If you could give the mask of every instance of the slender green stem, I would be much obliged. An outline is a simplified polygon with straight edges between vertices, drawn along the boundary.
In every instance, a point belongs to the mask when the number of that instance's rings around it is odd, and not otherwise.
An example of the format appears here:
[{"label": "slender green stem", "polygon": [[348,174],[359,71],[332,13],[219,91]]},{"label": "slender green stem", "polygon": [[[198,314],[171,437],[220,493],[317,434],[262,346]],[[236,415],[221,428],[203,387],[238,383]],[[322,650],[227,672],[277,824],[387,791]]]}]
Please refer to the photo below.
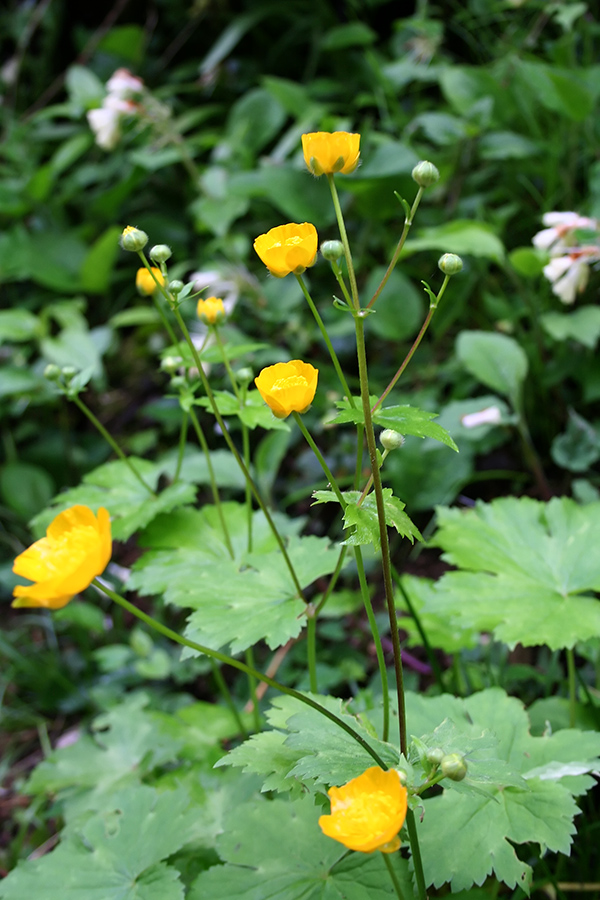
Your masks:
[{"label": "slender green stem", "polygon": [[[250,486],[246,481],[245,490],[245,501],[247,516],[247,549],[249,553],[253,550],[253,517],[252,496]],[[250,456],[250,451],[249,432],[248,428],[244,422],[241,423],[242,431],[243,457],[246,468],[250,470],[251,461]]]},{"label": "slender green stem", "polygon": [[266,675],[261,673],[239,660],[185,638],[142,611],[111,589],[101,579],[97,578],[91,583],[119,605],[158,632],[180,644],[223,663],[230,665],[246,674],[250,674],[275,689],[294,698],[315,710],[338,726],[354,739],[382,769],[387,770],[388,767],[378,754],[363,737],[344,721],[307,695],[284,685]]},{"label": "slender green stem", "polygon": [[428,328],[439,303],[446,289],[450,276],[446,275],[435,301],[431,301],[429,311],[421,329],[403,362],[389,384],[372,409],[372,413],[376,410],[387,396],[403,373],[419,345]]},{"label": "slender green stem", "polygon": [[424,187],[419,187],[418,191],[412,206],[409,216],[405,218],[404,227],[400,238],[387,270],[382,279],[375,293],[366,307],[371,308],[379,297],[397,263],[405,242],[424,191]]},{"label": "slender green stem", "polygon": [[568,673],[569,697],[569,727],[574,729],[576,722],[577,698],[577,690],[576,669],[573,648],[567,648],[566,653]]},{"label": "slender green stem", "polygon": [[421,855],[416,822],[414,813],[409,807],[406,817],[406,822],[412,854],[414,872],[416,881],[419,900],[427,900],[427,895]]},{"label": "slender green stem", "polygon": [[327,602],[332,593],[343,566],[347,550],[347,545],[343,545],[340,549],[337,563],[326,590],[318,604],[315,611],[316,615],[318,615]]},{"label": "slender green stem", "polygon": [[[155,291],[153,294],[153,300],[156,308],[162,320],[164,326],[172,343],[173,346],[177,346],[178,341],[174,331],[169,321],[165,311],[158,298]],[[149,271],[152,271],[146,259],[145,256],[141,256]],[[151,272],[151,273],[156,282],[155,274]]]},{"label": "slender green stem", "polygon": [[331,472],[323,456],[303,422],[301,417],[298,412],[293,411],[293,415],[303,435],[319,462],[329,482],[328,486],[332,489],[341,505],[343,512],[347,505],[335,478]]},{"label": "slender green stem", "polygon": [[514,404],[517,415],[517,429],[521,439],[525,460],[537,484],[541,497],[545,500],[550,500],[552,496],[552,492],[547,481],[545,474],[531,436],[524,412],[521,398],[515,398]]},{"label": "slender green stem", "polygon": [[210,328],[215,337],[221,356],[223,362],[229,378],[232,388],[241,408],[243,406],[242,395],[241,397],[239,386],[232,369],[220,334],[218,326],[212,325]]},{"label": "slender green stem", "polygon": [[230,711],[238,726],[240,733],[246,740],[249,736],[240,713],[236,707],[228,687],[220,669],[215,660],[210,659],[212,673],[218,688]]},{"label": "slender green stem", "polygon": [[173,483],[176,483],[179,479],[184,458],[189,418],[188,413],[184,411],[180,431],[177,463]]},{"label": "slender green stem", "polygon": [[[364,501],[372,486],[373,482],[373,477],[372,473],[371,473],[358,501],[357,505],[360,506]],[[382,456],[380,469],[385,461],[385,460],[389,454],[389,449],[385,448]]]},{"label": "slender green stem", "polygon": [[297,280],[305,297],[325,342],[333,364],[345,394],[351,407],[355,408],[356,404],[348,386],[346,379],[322,319],[316,307],[301,275],[296,275]]},{"label": "slender green stem", "polygon": [[341,289],[345,299],[350,308],[353,306],[352,300],[347,288],[344,280],[342,271],[336,261],[331,263],[332,266],[332,270]]},{"label": "slender green stem", "polygon": [[229,532],[221,502],[209,448],[204,433],[193,407],[189,411],[191,422],[205,456],[210,482],[213,500],[219,519],[223,533],[224,540],[229,554],[232,559],[234,558],[234,552]]},{"label": "slender green stem", "polygon": [[388,871],[396,894],[399,900],[405,900],[398,878],[394,870],[392,861],[389,857],[393,854],[381,853]]},{"label": "slender green stem", "polygon": [[230,435],[226,425],[220,413],[213,393],[203,368],[200,358],[191,338],[189,332],[178,308],[174,306],[173,311],[179,326],[190,349],[213,413],[229,448],[248,483],[256,500],[264,515],[278,544],[299,598],[306,602],[300,583],[282,538],[267,507],[264,502],[252,477]]},{"label": "slender green stem", "polygon": [[396,568],[392,565],[392,574],[397,585],[404,598],[411,617],[414,621],[428,658],[437,683],[440,690],[443,693],[445,689],[439,663],[428,639],[427,633],[412,601],[402,582],[400,575]]},{"label": "slender green stem", "polygon": [[373,484],[376,503],[380,537],[381,557],[386,602],[390,627],[390,634],[393,647],[398,707],[400,750],[406,757],[408,748],[406,724],[406,714],[401,653],[391,573],[391,564],[382,486],[377,456],[377,451],[371,415],[368,384],[366,353],[364,335],[364,320],[357,315],[355,323],[358,360],[365,429],[373,479]]},{"label": "slender green stem", "polygon": [[382,740],[389,741],[389,687],[384,654],[382,644],[373,609],[365,573],[361,547],[355,544],[354,549],[361,594],[375,646],[382,688],[383,714]]},{"label": "slender green stem", "polygon": [[[255,676],[249,672],[248,675],[248,686],[253,709],[254,728],[256,733],[261,732],[261,726],[259,704],[257,692],[257,686],[258,682]],[[248,647],[245,652],[245,657],[248,668],[254,670],[254,660],[253,647]]]},{"label": "slender green stem", "polygon": [[146,482],[130,460],[124,453],[107,430],[80,398],[77,394],[70,397],[73,401],[104,438],[122,462],[124,462],[138,481],[150,494],[153,498],[157,496],[155,492]]},{"label": "slender green stem", "polygon": [[311,693],[318,693],[318,686],[316,666],[316,626],[317,616],[316,611],[310,603],[307,608],[307,659]]},{"label": "slender green stem", "polygon": [[327,177],[330,189],[344,251],[350,282],[352,300],[355,310],[359,310],[360,306],[356,277],[353,265],[351,253],[343,216],[335,183],[333,174],[328,174]]}]

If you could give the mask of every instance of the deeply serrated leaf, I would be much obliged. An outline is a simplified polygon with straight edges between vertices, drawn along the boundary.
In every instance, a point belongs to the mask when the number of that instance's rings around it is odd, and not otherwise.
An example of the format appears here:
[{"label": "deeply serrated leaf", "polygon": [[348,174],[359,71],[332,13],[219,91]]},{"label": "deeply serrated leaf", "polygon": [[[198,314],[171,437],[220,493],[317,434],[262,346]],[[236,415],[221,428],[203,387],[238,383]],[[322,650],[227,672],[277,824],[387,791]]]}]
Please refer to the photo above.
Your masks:
[{"label": "deeply serrated leaf", "polygon": [[[159,494],[152,497],[123,461],[112,461],[87,474],[81,485],[59,494],[55,499],[51,508],[38,515],[33,521],[32,525],[36,533],[41,533],[58,513],[75,504],[88,505],[94,512],[101,506],[107,509],[111,515],[112,535],[115,540],[125,540],[160,514],[194,502],[197,491],[193,485],[182,482],[172,484]],[[151,489],[155,489],[160,472],[159,467],[144,460],[132,458],[132,463]]]},{"label": "deeply serrated leaf", "polygon": [[22,900],[36,896],[49,900],[183,900],[183,889],[177,870],[160,863],[190,839],[195,814],[188,810],[188,798],[183,790],[159,793],[152,787],[137,785],[114,795],[111,806],[100,816],[93,817],[49,855],[20,866],[0,884],[0,897],[4,900]]},{"label": "deeply serrated leaf", "polygon": [[[437,414],[408,405],[379,408],[373,413],[373,422],[381,427],[391,429],[405,435],[411,435],[423,438],[427,437],[432,438],[445,444],[458,452],[458,448],[452,438],[445,429],[431,420],[437,417]],[[364,424],[364,416],[360,398],[355,398],[356,406],[351,408],[347,400],[339,401],[335,404],[341,411],[327,424],[341,424],[351,422],[355,424]],[[369,397],[372,408],[378,401],[378,397]]]},{"label": "deeply serrated leaf", "polygon": [[[376,499],[375,494],[370,494],[359,504],[362,496],[359,491],[345,491],[342,495],[347,505],[344,514],[344,527],[352,529],[350,534],[342,543],[350,545],[360,545],[372,543],[378,548],[380,547],[380,533]],[[413,544],[415,539],[422,540],[421,534],[404,510],[405,504],[394,496],[391,488],[383,488],[384,509],[387,525],[395,528],[400,535],[408,538]],[[314,491],[313,497],[316,503],[339,502],[336,494],[332,491]]]},{"label": "deeply serrated leaf", "polygon": [[[248,900],[264,896],[272,900],[352,900],[389,900],[392,891],[389,874],[379,854],[353,854],[347,858],[345,848],[322,834],[318,826],[319,811],[308,799],[292,803],[277,799],[268,803],[255,801],[235,807],[227,818],[217,848],[224,863],[200,874],[189,893],[188,900],[228,900],[232,897]],[[392,863],[406,896],[411,896],[412,888],[407,861],[395,853]]]},{"label": "deeply serrated leaf", "polygon": [[448,572],[437,584],[426,605],[426,611],[454,621],[457,625],[481,631],[493,631],[495,637],[511,646],[547,644],[553,649],[572,647],[577,641],[600,635],[600,603],[589,593],[600,589],[600,559],[596,551],[600,538],[600,502],[580,506],[568,498],[553,498],[548,504],[525,498],[501,498],[489,504],[478,503],[473,511],[438,509],[439,528],[433,542],[444,549],[446,561],[469,571]]}]

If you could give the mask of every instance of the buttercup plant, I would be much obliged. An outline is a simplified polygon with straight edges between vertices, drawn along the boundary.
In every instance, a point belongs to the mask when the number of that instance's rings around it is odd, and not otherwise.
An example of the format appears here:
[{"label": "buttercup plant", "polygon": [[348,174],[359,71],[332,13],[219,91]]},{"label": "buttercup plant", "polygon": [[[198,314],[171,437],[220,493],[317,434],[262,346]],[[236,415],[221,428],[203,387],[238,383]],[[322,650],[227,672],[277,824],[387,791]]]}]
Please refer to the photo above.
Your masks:
[{"label": "buttercup plant", "polygon": [[[338,376],[341,396],[327,425],[356,429],[356,464],[343,483],[312,430],[311,404],[324,403],[316,364],[296,358],[265,366],[254,379],[250,366],[238,362],[237,344],[229,342],[222,298],[201,296],[193,284],[169,277],[170,247],[157,243],[146,256],[147,234],[129,225],[120,236],[122,249],[137,253],[142,265],[135,278],[139,291],[157,306],[170,345],[163,350],[161,368],[180,407],[181,421],[176,459],[167,475],[147,461],[129,458],[80,398],[88,376],[54,367],[47,376],[88,417],[120,458],[112,464],[136,486],[129,510],[116,492],[96,511],[77,503],[58,515],[43,538],[15,560],[15,571],[35,584],[15,588],[16,605],[63,606],[90,585],[154,631],[183,647],[186,655],[205,655],[233,722],[232,747],[217,763],[260,775],[264,790],[297,795],[286,807],[280,800],[238,806],[225,821],[218,849],[223,861],[196,876],[190,897],[232,896],[250,891],[249,841],[301,828],[307,855],[327,869],[310,874],[316,884],[350,874],[359,891],[426,900],[428,888],[450,884],[453,890],[467,889],[491,876],[528,892],[532,869],[518,858],[510,843],[542,841],[553,850],[567,851],[576,807],[572,794],[587,790],[599,747],[582,741],[585,764],[577,763],[578,782],[562,785],[548,753],[555,752],[565,766],[576,758],[549,736],[532,738],[524,708],[496,688],[464,700],[421,697],[405,690],[396,605],[401,580],[391,559],[389,529],[412,542],[423,539],[401,501],[384,482],[390,453],[402,454],[406,435],[432,438],[456,451],[453,439],[424,409],[385,402],[418,349],[452,278],[462,271],[462,258],[449,252],[439,258],[440,287],[425,286],[430,308],[415,340],[379,395],[371,394],[366,335],[379,298],[398,261],[425,191],[439,179],[435,165],[423,160],[412,172],[417,188],[412,204],[399,197],[405,220],[388,268],[372,296],[361,296],[362,274],[355,271],[335,178],[356,171],[360,157],[360,135],[344,132],[303,134],[302,147],[308,171],[328,181],[338,230],[322,244],[322,255],[337,283],[334,307],[354,323],[359,391],[354,396],[321,315],[323,300],[313,298],[302,274],[318,262],[318,231],[310,222],[282,224],[255,238],[254,249],[273,277],[295,276]],[[313,508],[332,503],[340,508],[335,545],[315,533],[299,536],[298,524],[271,509],[262,490],[250,431],[287,431],[297,426],[323,471],[324,485],[313,493]],[[318,692],[323,678],[317,641],[318,619],[352,559],[377,658],[378,676],[372,695],[345,702]],[[139,530],[142,550],[125,588],[164,600],[190,613],[182,634],[121,595],[103,574],[111,555],[111,514],[116,539],[127,539]],[[223,499],[207,435],[217,430],[245,484],[243,503]],[[196,509],[196,487],[184,478],[188,431],[197,437],[213,501]],[[448,848],[478,815],[489,816],[492,848],[479,847],[476,862]],[[274,676],[294,644],[305,653],[309,691],[294,688]],[[392,685],[369,586],[381,576],[393,659]],[[540,837],[536,810],[553,803],[561,808],[569,839],[547,827]],[[246,708],[241,708],[220,667],[231,666],[247,678]],[[268,646],[275,656],[264,672],[254,656],[257,645]],[[298,884],[282,894],[266,886],[263,894],[289,900],[306,895]],[[201,337],[190,334],[191,305],[206,328]],[[362,547],[370,546],[375,558],[368,579]],[[507,750],[501,732],[505,722],[512,722],[511,750]],[[275,697],[267,710],[260,703],[268,686]],[[228,390],[214,388],[221,364]],[[312,801],[296,799],[306,793],[326,810],[320,816]],[[336,844],[357,855],[348,864]],[[427,640],[416,608],[410,607],[416,624]],[[186,841],[157,860],[167,870],[165,859]]]}]

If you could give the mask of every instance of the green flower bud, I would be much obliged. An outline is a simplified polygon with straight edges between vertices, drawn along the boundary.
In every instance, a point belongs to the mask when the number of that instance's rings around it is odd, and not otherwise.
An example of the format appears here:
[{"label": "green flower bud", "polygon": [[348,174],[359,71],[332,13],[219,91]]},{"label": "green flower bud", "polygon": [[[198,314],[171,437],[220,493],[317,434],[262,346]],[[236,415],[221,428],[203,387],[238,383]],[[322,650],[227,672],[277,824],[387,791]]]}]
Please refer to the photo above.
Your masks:
[{"label": "green flower bud", "polygon": [[427,751],[426,757],[427,761],[432,765],[439,766],[444,758],[445,754],[441,748],[432,748]]},{"label": "green flower bud", "polygon": [[168,356],[162,359],[160,367],[164,371],[168,373],[175,373],[182,364],[183,361],[181,357]]},{"label": "green flower bud", "polygon": [[71,366],[66,366],[62,368],[61,373],[64,378],[69,381],[79,372],[75,367]]},{"label": "green flower bud", "polygon": [[434,184],[438,181],[440,176],[437,167],[432,163],[428,161],[420,161],[413,169],[411,174],[414,181],[421,187],[425,188]]},{"label": "green flower bud", "polygon": [[391,451],[402,447],[405,442],[404,436],[397,432],[391,429],[386,429],[380,433],[380,441],[384,449]]},{"label": "green flower bud", "polygon": [[169,292],[176,295],[182,291],[184,287],[184,283],[179,280],[174,280],[168,283],[168,288]]},{"label": "green flower bud", "polygon": [[170,387],[174,390],[178,390],[187,387],[187,381],[185,377],[180,375],[177,375],[171,378]]},{"label": "green flower bud", "polygon": [[330,240],[322,243],[320,249],[323,257],[327,260],[331,262],[337,261],[339,259],[343,256],[344,252],[343,243],[339,240]]},{"label": "green flower bud", "polygon": [[58,381],[61,376],[61,369],[57,365],[53,364],[48,364],[44,370],[44,377],[50,381]]},{"label": "green flower bud", "polygon": [[166,262],[172,255],[172,250],[166,245],[161,244],[153,246],[149,253],[151,260],[159,264]]},{"label": "green flower bud", "polygon": [[236,378],[241,384],[249,384],[252,380],[254,376],[253,371],[250,367],[242,367],[235,372]]},{"label": "green flower bud", "polygon": [[463,780],[467,773],[467,766],[461,754],[458,753],[446,754],[441,761],[441,770],[444,776],[449,778],[453,781],[459,782]]},{"label": "green flower bud", "polygon": [[458,255],[450,253],[445,253],[439,258],[438,265],[439,269],[446,275],[450,276],[459,273],[463,268],[463,264],[462,260]]},{"label": "green flower bud", "polygon": [[135,252],[140,251],[146,246],[149,239],[146,233],[132,226],[127,226],[123,231],[120,240],[120,244],[123,250]]},{"label": "green flower bud", "polygon": [[407,774],[404,770],[400,769],[395,770],[397,771],[401,785],[402,785],[406,787],[408,781]]}]

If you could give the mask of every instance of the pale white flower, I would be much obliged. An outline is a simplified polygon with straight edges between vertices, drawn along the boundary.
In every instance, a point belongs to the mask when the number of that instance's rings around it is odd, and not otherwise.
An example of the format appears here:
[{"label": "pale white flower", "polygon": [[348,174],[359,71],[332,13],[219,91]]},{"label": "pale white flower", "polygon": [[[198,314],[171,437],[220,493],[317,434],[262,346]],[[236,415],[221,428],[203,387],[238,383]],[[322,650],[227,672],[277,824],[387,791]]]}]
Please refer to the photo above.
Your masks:
[{"label": "pale white flower", "polygon": [[554,258],[544,269],[544,274],[552,283],[552,291],[564,304],[573,304],[577,294],[582,292],[586,287],[589,277],[589,267],[588,260],[582,256],[573,254],[569,256]]},{"label": "pale white flower", "polygon": [[490,425],[500,424],[502,420],[502,415],[500,410],[497,406],[493,405],[472,413],[466,414],[461,417],[461,423],[466,428],[474,428],[486,424],[492,424]]},{"label": "pale white flower", "polygon": [[112,150],[118,143],[121,135],[120,126],[122,117],[136,111],[136,105],[130,102],[108,94],[104,99],[101,107],[87,111],[88,122],[95,136],[96,142],[100,147],[106,150]]},{"label": "pale white flower", "polygon": [[575,212],[568,211],[562,212],[555,211],[544,214],[542,222],[549,227],[538,232],[532,239],[533,245],[539,249],[551,250],[555,253],[562,253],[566,247],[572,246],[577,242],[572,232],[579,229],[596,230],[598,226],[596,220],[582,216]]},{"label": "pale white flower", "polygon": [[144,88],[144,82],[139,78],[135,76],[126,68],[121,68],[116,70],[108,81],[106,87],[109,94],[121,99],[128,99],[131,95],[139,94]]}]

